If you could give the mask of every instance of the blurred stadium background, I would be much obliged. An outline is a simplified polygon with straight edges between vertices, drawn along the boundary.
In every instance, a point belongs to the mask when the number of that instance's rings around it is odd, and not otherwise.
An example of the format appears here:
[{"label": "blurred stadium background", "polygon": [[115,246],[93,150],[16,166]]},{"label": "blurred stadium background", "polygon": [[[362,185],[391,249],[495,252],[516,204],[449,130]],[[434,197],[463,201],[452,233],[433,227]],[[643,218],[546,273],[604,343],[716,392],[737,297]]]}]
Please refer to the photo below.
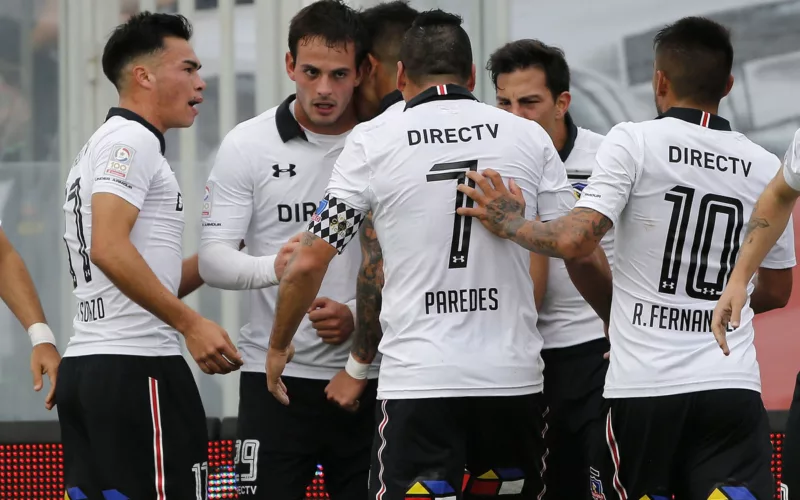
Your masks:
[{"label": "blurred stadium background", "polygon": [[[99,60],[109,31],[137,10],[183,12],[195,25],[194,43],[208,87],[195,127],[168,133],[167,156],[179,176],[187,210],[184,245],[187,255],[196,252],[199,236],[200,201],[213,156],[222,136],[239,122],[278,104],[294,87],[285,74],[283,60],[290,17],[313,0],[0,0],[0,218],[6,232],[29,266],[62,352],[70,335],[74,309],[63,246],[62,194],[65,176],[75,155],[115,102],[115,91],[102,74]],[[800,1],[728,0],[603,0],[410,0],[420,10],[438,7],[461,14],[472,40],[475,61],[480,71],[491,52],[506,41],[530,36],[564,48],[572,70],[572,113],[578,124],[603,134],[620,121],[649,119],[654,115],[650,85],[653,33],[664,24],[686,15],[705,15],[731,26],[736,50],[734,91],[723,103],[722,113],[737,129],[782,158],[795,130],[800,127],[800,102],[795,95],[800,69]],[[0,308],[0,444],[0,480],[0,498],[63,498],[59,495],[38,497],[10,487],[17,466],[38,465],[44,487],[50,465],[57,482],[58,455],[56,413],[44,410],[42,394],[33,393],[28,367],[30,344],[24,331],[4,306]],[[757,318],[757,342],[765,403],[772,412],[776,432],[781,430],[800,364],[800,341],[793,338],[800,323],[800,293],[795,292],[787,307]],[[192,362],[209,418],[212,439],[232,439],[225,425],[237,414],[238,376],[204,376]],[[189,304],[227,328],[235,342],[249,308],[244,295],[204,288],[186,299]],[[493,88],[486,72],[479,71],[476,95],[485,102],[494,102]],[[219,463],[230,463],[231,441],[219,441],[209,446],[220,456]],[[370,7],[380,0],[349,0],[353,7]],[[800,236],[799,214],[795,214],[795,234]],[[776,451],[780,451],[780,435],[776,435]]]}]

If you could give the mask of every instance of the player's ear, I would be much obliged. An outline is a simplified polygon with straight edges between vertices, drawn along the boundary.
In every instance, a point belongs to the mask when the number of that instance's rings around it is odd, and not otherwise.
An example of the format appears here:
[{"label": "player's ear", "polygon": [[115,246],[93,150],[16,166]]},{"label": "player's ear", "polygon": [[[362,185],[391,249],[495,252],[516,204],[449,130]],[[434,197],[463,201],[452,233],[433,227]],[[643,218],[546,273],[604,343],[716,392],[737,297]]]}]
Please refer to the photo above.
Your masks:
[{"label": "player's ear", "polygon": [[655,96],[660,97],[666,96],[669,91],[669,87],[670,87],[668,78],[662,70],[656,70],[655,74],[654,83],[654,92]]},{"label": "player's ear", "polygon": [[466,85],[468,90],[473,93],[476,83],[476,67],[474,63],[473,62],[471,69],[470,77],[469,78]]},{"label": "player's ear", "polygon": [[132,66],[129,79],[130,78],[140,86],[148,89],[152,89],[155,82],[154,80],[154,76],[145,65],[140,64]]},{"label": "player's ear", "polygon": [[403,92],[407,84],[407,77],[404,66],[402,61],[398,61],[397,64],[397,83],[396,81],[397,89]]},{"label": "player's ear", "polygon": [[285,62],[286,70],[287,74],[292,81],[295,81],[295,77],[294,73],[295,67],[294,59],[290,51],[287,51],[285,55]]},{"label": "player's ear", "polygon": [[723,97],[727,96],[731,90],[734,83],[734,77],[733,75],[729,75],[725,90]]},{"label": "player's ear", "polygon": [[560,94],[555,101],[555,104],[557,112],[557,119],[563,119],[567,112],[571,101],[571,95],[568,90]]},{"label": "player's ear", "polygon": [[366,80],[368,77],[373,78],[378,71],[378,67],[380,63],[371,53],[368,53],[362,64],[362,78]]}]

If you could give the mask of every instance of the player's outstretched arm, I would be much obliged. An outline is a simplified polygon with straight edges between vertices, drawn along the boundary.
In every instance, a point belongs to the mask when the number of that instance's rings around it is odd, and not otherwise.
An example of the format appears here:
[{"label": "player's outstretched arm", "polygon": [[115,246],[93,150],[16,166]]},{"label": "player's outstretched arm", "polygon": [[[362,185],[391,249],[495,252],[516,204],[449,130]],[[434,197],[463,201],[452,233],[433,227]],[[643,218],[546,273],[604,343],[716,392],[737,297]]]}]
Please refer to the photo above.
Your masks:
[{"label": "player's outstretched arm", "polygon": [[489,231],[502,238],[510,239],[530,251],[567,260],[589,257],[612,225],[611,221],[604,215],[592,209],[576,207],[567,214],[552,221],[544,222],[526,220],[524,216],[525,203],[521,191],[512,179],[509,183],[509,189],[506,188],[499,174],[495,170],[487,169],[481,173],[471,172],[466,173],[479,187],[480,191],[465,184],[458,185],[458,189],[466,194],[476,202],[477,206],[472,208],[459,208],[456,212],[460,215],[476,217]]},{"label": "player's outstretched arm", "polygon": [[382,251],[372,221],[371,212],[365,219],[359,234],[362,254],[362,262],[357,276],[356,291],[356,321],[357,327],[353,333],[351,351],[346,367],[333,378],[325,390],[328,398],[347,410],[357,410],[358,400],[366,386],[369,368],[378,352],[378,346],[382,337],[382,330],[379,318],[382,304],[382,290],[384,282]]},{"label": "player's outstretched arm", "polygon": [[280,379],[283,370],[291,355],[291,341],[301,321],[316,297],[330,262],[337,253],[336,248],[324,240],[309,232],[301,234],[300,244],[290,258],[279,286],[278,298],[267,358],[267,382],[269,391],[283,404],[289,403],[285,387]]},{"label": "player's outstretched arm", "polygon": [[783,233],[786,227],[800,192],[791,187],[785,180],[783,168],[781,168],[762,194],[756,204],[747,227],[744,243],[741,248],[738,259],[727,285],[715,308],[712,320],[712,329],[716,339],[726,356],[730,353],[725,339],[728,323],[735,329],[739,326],[742,311],[747,301],[747,285],[767,255]]},{"label": "player's outstretched arm", "polygon": [[47,324],[40,300],[31,277],[23,260],[6,236],[4,231],[0,228],[0,297],[27,331],[33,344],[30,366],[34,383],[34,390],[38,392],[43,386],[42,375],[47,374],[50,380],[50,389],[45,399],[45,407],[49,410],[55,406],[54,396],[60,356],[55,346],[56,340]]},{"label": "player's outstretched arm", "polygon": [[186,305],[163,285],[130,240],[130,234],[138,217],[139,210],[133,205],[115,194],[100,192],[92,195],[92,223],[91,260],[109,279],[126,296],[184,335],[187,347],[202,370],[207,373],[228,373],[237,369],[244,363],[225,330],[215,323],[204,318]]}]

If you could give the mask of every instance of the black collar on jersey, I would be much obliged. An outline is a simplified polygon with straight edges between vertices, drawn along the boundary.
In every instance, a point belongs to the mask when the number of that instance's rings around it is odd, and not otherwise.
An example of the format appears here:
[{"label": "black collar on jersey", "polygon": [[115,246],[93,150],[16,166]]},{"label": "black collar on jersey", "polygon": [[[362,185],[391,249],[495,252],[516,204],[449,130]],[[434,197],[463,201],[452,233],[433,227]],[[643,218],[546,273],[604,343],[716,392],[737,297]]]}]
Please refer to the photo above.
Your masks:
[{"label": "black collar on jersey", "polygon": [[697,109],[692,108],[672,107],[666,112],[659,115],[658,118],[669,117],[678,119],[707,128],[724,131],[732,131],[730,123],[725,119],[717,115],[713,114]]},{"label": "black collar on jersey", "polygon": [[163,135],[155,126],[136,113],[125,108],[117,107],[111,107],[106,117],[106,121],[112,117],[117,116],[121,117],[125,119],[138,122],[154,134],[159,141],[160,145],[160,149],[162,156],[165,154],[165,139]]},{"label": "black collar on jersey", "polygon": [[562,149],[558,151],[560,157],[563,163],[566,161],[573,150],[578,133],[578,129],[568,111],[565,115],[565,123],[567,131],[566,141]]},{"label": "black collar on jersey", "polygon": [[422,92],[407,102],[404,111],[423,103],[431,101],[440,100],[466,99],[477,100],[469,90],[461,86],[453,84],[445,84],[433,86]]},{"label": "black collar on jersey", "polygon": [[390,107],[395,104],[404,100],[402,93],[396,89],[382,98],[380,102],[379,107],[378,114],[380,115]]},{"label": "black collar on jersey", "polygon": [[296,94],[292,94],[285,99],[278,107],[276,111],[275,120],[278,132],[284,144],[294,138],[300,138],[307,141],[307,136],[300,125],[295,118],[290,109],[290,103],[296,99]]}]

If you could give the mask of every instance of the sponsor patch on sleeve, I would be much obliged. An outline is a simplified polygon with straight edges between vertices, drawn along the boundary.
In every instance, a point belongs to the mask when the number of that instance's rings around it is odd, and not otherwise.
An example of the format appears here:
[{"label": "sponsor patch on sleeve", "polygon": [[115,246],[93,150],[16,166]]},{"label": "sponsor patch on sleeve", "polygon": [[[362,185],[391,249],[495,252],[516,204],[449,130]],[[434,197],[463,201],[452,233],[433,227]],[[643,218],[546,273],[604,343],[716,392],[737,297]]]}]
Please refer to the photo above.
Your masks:
[{"label": "sponsor patch on sleeve", "polygon": [[116,144],[112,148],[108,163],[105,169],[104,173],[114,178],[123,180],[127,178],[129,172],[132,165],[133,158],[136,152],[134,148],[124,144]]},{"label": "sponsor patch on sleeve", "polygon": [[204,189],[204,192],[202,204],[202,210],[201,217],[206,218],[210,217],[212,213],[213,199],[213,183],[207,183]]}]

